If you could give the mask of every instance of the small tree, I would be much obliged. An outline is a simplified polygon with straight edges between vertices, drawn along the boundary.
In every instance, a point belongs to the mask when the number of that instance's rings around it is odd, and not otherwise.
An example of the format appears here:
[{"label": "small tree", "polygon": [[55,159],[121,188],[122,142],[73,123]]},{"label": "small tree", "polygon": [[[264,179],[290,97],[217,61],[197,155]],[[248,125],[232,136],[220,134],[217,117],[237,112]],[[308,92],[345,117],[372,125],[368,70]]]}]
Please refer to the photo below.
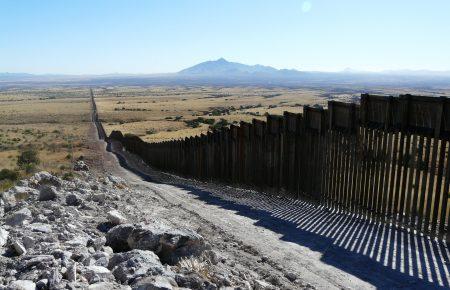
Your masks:
[{"label": "small tree", "polygon": [[38,152],[33,148],[29,148],[29,149],[22,151],[18,157],[17,162],[18,167],[25,171],[26,173],[30,173],[34,171],[36,167],[40,162],[40,160],[38,156]]}]

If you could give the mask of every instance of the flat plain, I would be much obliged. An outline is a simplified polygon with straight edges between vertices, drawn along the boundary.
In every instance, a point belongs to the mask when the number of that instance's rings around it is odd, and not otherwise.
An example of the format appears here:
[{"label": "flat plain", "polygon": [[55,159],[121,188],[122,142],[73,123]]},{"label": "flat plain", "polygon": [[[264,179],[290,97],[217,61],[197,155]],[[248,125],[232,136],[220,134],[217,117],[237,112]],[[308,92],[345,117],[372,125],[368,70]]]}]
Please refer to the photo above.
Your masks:
[{"label": "flat plain", "polygon": [[21,150],[30,147],[36,148],[41,162],[38,168],[57,173],[64,171],[71,166],[71,161],[84,154],[90,117],[90,109],[89,90],[85,88],[32,88],[28,89],[11,89],[0,91],[0,168],[14,169],[16,167],[17,157]]},{"label": "flat plain", "polygon": [[327,107],[328,101],[333,100],[348,102],[358,102],[360,94],[366,92],[389,95],[398,95],[407,93],[429,95],[449,94],[450,91],[421,90],[408,88],[369,88],[350,86],[340,87],[295,88],[277,87],[272,88],[254,87],[197,87],[193,86],[149,87],[110,87],[98,88],[94,90],[100,118],[108,134],[113,130],[119,130],[125,133],[133,134],[148,142],[159,142],[203,134],[209,130],[232,123],[236,124],[241,121],[250,122],[254,119],[266,120],[265,114],[282,115],[284,111],[296,113],[301,113],[305,105],[312,106]]}]

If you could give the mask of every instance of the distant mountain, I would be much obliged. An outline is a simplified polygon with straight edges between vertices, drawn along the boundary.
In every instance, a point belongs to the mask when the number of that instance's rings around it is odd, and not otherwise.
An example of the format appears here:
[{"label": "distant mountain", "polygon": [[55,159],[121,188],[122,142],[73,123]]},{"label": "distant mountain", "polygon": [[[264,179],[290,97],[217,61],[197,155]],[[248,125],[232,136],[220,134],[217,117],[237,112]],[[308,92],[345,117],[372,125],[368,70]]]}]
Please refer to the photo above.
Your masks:
[{"label": "distant mountain", "polygon": [[247,65],[235,62],[230,62],[222,58],[219,59],[214,61],[206,61],[181,71],[177,74],[184,76],[193,76],[198,77],[202,76],[219,77],[234,77],[238,76],[259,77],[284,77],[292,75],[300,75],[301,71],[283,69],[279,70],[269,66],[257,65]]},{"label": "distant mountain", "polygon": [[24,73],[14,73],[4,72],[0,72],[0,79],[20,79],[33,77],[33,75],[32,74]]},{"label": "distant mountain", "polygon": [[373,72],[357,70],[350,68],[337,72],[303,71],[283,69],[276,69],[270,66],[256,65],[247,65],[235,62],[230,62],[222,58],[214,61],[207,61],[183,70],[177,73],[155,74],[120,74],[92,75],[68,75],[46,74],[35,75],[24,73],[0,73],[0,89],[21,86],[75,85],[103,86],[116,85],[202,85],[230,85],[287,86],[291,87],[302,86],[317,86],[344,85],[377,86],[389,85],[415,87],[425,87],[436,86],[450,88],[450,71],[445,71],[405,70]]}]

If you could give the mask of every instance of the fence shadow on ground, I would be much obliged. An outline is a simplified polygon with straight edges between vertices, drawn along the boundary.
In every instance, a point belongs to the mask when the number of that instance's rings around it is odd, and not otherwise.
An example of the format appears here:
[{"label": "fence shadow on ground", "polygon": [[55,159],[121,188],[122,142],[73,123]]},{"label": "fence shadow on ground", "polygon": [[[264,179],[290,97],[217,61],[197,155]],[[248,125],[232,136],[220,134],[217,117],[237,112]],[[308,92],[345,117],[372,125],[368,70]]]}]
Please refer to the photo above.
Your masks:
[{"label": "fence shadow on ground", "polygon": [[233,211],[237,214],[250,218],[256,221],[255,225],[260,226],[282,235],[281,240],[301,245],[315,251],[322,253],[321,261],[351,274],[381,289],[443,289],[450,288],[449,264],[450,256],[448,248],[442,243],[403,229],[397,229],[386,224],[378,223],[360,219],[353,215],[334,212],[322,207],[303,201],[226,187],[209,184],[207,189],[202,183],[198,183],[151,170],[143,164],[130,166],[128,160],[130,156],[125,159],[123,155],[115,152],[121,165],[140,176],[145,180],[160,184],[168,187],[174,186],[188,193],[209,204]]},{"label": "fence shadow on ground", "polygon": [[353,216],[336,213],[304,203],[258,195],[237,200],[223,199],[209,192],[193,187],[178,184],[174,184],[210,204],[234,211],[239,214],[258,221],[254,224],[282,234],[282,240],[298,244],[322,253],[322,261],[383,289],[392,288],[438,288],[450,288],[450,280],[447,262],[450,256],[446,246],[437,241],[386,225],[361,220]]}]

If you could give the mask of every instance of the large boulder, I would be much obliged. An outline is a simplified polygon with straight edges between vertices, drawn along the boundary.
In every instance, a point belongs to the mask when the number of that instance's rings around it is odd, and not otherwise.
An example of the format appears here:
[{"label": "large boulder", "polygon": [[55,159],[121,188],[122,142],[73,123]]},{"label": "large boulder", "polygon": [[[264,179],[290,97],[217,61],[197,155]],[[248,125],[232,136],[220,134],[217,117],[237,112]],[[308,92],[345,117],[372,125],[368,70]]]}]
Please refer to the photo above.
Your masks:
[{"label": "large boulder", "polygon": [[54,187],[46,185],[44,185],[40,187],[39,192],[39,201],[45,201],[57,199],[58,193]]},{"label": "large boulder", "polygon": [[31,211],[27,208],[23,208],[19,210],[12,213],[7,216],[5,220],[5,224],[12,226],[22,226],[29,223],[32,219],[32,215]]},{"label": "large boulder", "polygon": [[135,249],[149,250],[155,252],[164,263],[173,264],[177,263],[181,258],[191,256],[197,256],[201,254],[205,248],[204,240],[203,237],[191,230],[179,229],[174,229],[162,224],[157,224],[153,225],[139,226],[134,228],[128,238],[128,244],[130,248]]},{"label": "large boulder", "polygon": [[55,176],[45,171],[44,171],[34,174],[33,178],[31,179],[39,185],[51,185],[59,187],[62,183],[62,180]]},{"label": "large boulder", "polygon": [[114,227],[107,232],[106,237],[106,245],[110,247],[115,251],[113,252],[121,252],[130,250],[130,248],[127,241],[129,236],[135,227],[131,224],[123,224]]},{"label": "large boulder", "polygon": [[116,279],[122,283],[129,283],[140,277],[151,275],[158,275],[163,273],[164,269],[157,255],[150,251],[138,250],[131,250],[131,251],[120,253],[114,254],[109,261],[108,267],[112,272]]}]

